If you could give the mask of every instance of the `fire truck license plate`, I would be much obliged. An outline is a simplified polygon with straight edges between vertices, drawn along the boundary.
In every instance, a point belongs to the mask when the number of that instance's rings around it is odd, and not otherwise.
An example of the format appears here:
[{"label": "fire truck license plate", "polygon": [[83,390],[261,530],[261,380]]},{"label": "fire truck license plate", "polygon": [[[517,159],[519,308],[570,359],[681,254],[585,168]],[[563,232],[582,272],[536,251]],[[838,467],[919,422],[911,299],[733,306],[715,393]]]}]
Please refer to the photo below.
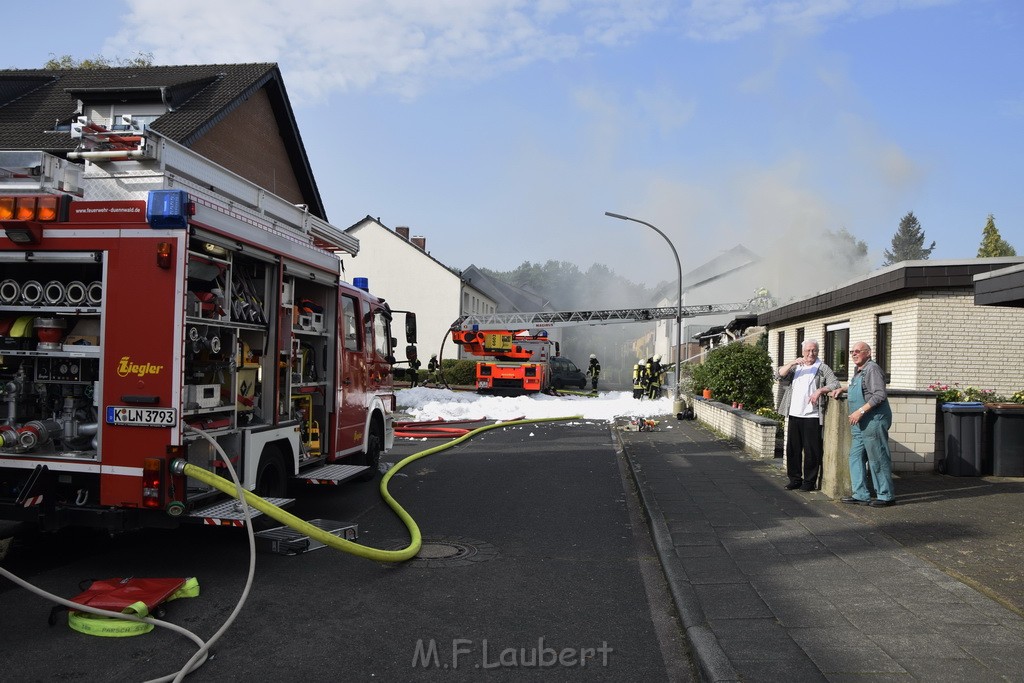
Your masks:
[{"label": "fire truck license plate", "polygon": [[146,408],[123,406],[108,406],[106,410],[106,422],[109,424],[135,426],[162,427],[173,427],[176,423],[176,410],[172,408]]}]

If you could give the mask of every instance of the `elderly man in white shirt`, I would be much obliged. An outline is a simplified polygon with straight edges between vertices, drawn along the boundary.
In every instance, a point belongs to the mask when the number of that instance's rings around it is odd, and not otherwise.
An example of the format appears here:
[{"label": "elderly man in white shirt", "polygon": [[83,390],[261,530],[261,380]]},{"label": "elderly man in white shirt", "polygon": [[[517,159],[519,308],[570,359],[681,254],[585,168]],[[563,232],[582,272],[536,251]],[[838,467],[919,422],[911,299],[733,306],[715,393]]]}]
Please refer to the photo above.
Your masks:
[{"label": "elderly man in white shirt", "polygon": [[808,491],[818,489],[823,455],[822,424],[826,403],[825,395],[841,386],[839,381],[831,368],[818,358],[819,346],[817,340],[807,340],[801,345],[802,356],[778,368],[777,374],[780,384],[785,390],[779,405],[779,413],[788,417],[788,437],[786,453],[788,482],[786,489]]}]

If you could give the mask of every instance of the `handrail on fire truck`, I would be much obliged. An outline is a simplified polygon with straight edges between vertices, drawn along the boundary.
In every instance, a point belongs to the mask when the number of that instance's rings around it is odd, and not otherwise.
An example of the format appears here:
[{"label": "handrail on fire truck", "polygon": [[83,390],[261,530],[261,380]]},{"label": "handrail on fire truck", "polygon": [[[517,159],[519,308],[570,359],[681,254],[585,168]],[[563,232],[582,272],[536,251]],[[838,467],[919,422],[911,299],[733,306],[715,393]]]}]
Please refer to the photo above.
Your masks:
[{"label": "handrail on fire truck", "polygon": [[110,163],[131,160],[143,163],[149,161],[156,162],[153,170],[164,171],[183,181],[182,187],[190,192],[215,191],[218,196],[231,198],[233,211],[247,213],[250,221],[272,231],[297,231],[308,237],[316,246],[329,251],[340,251],[356,256],[359,248],[358,239],[310,213],[306,205],[292,203],[149,128],[132,131],[111,131],[100,125],[80,120],[77,128],[83,141],[78,150],[67,154],[68,159],[86,161],[116,176],[120,171]]}]

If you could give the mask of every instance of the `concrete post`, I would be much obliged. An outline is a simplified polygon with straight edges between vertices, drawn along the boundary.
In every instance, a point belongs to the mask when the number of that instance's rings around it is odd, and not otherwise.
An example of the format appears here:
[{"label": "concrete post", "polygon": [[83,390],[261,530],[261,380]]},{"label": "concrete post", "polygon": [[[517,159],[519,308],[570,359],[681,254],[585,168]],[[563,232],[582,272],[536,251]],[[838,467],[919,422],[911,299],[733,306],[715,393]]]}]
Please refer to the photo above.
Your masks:
[{"label": "concrete post", "polygon": [[829,399],[823,426],[824,455],[823,462],[822,492],[834,499],[850,495],[851,491],[851,481],[849,467],[849,453],[852,437],[848,420],[847,399]]}]

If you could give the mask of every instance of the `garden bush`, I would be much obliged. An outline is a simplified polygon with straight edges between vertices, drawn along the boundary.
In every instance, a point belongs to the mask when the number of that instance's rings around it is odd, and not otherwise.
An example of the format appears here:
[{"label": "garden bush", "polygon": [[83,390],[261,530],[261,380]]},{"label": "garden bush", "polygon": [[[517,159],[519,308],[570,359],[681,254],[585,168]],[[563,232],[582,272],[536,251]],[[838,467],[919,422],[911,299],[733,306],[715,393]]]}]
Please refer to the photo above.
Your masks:
[{"label": "garden bush", "polygon": [[442,371],[444,379],[449,385],[470,386],[475,386],[476,370],[476,361],[467,359],[444,359],[442,362]]},{"label": "garden bush", "polygon": [[735,402],[744,404],[745,409],[751,411],[772,407],[772,391],[774,375],[770,356],[762,348],[741,343],[735,343],[714,349],[708,354],[704,363],[694,368],[692,377],[694,393],[699,396],[703,389],[709,389],[713,400],[726,403]]}]

